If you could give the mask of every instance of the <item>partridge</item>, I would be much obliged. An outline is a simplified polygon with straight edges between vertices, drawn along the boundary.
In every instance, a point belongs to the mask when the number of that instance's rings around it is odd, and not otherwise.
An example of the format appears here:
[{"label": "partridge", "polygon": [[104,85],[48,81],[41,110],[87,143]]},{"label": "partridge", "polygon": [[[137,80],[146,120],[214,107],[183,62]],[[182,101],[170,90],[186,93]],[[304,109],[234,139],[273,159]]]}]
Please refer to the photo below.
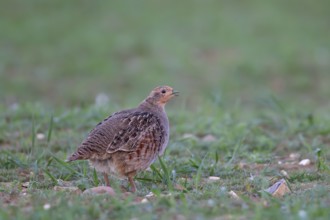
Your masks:
[{"label": "partridge", "polygon": [[138,172],[147,169],[156,159],[158,155],[162,155],[169,141],[169,123],[167,115],[164,108],[166,103],[179,93],[168,86],[159,86],[152,90],[148,97],[139,104],[137,108],[130,109],[117,112],[108,117],[101,122],[92,130],[84,141],[80,145],[76,151],[66,160],[69,162],[77,160],[89,160],[90,165],[96,169],[96,171],[103,173],[106,185],[110,186],[108,175],[109,174],[122,178],[127,178],[131,186],[131,191],[136,192],[136,186],[133,179]]}]

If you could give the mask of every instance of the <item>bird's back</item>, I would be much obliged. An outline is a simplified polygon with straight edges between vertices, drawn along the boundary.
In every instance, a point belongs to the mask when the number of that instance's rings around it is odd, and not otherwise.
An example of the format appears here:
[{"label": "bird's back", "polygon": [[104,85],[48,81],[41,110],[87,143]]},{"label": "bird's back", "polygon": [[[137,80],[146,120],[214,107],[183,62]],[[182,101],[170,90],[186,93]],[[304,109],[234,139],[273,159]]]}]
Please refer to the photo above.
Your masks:
[{"label": "bird's back", "polygon": [[158,155],[166,145],[168,140],[168,120],[166,114],[151,111],[141,108],[136,108],[134,109],[126,110],[115,113],[102,121],[91,131],[87,137],[81,144],[73,155],[69,157],[68,161],[87,159],[92,159],[103,160],[108,158],[116,152],[124,152],[128,153],[136,151],[140,151],[141,145],[152,146],[156,148],[153,153]]}]

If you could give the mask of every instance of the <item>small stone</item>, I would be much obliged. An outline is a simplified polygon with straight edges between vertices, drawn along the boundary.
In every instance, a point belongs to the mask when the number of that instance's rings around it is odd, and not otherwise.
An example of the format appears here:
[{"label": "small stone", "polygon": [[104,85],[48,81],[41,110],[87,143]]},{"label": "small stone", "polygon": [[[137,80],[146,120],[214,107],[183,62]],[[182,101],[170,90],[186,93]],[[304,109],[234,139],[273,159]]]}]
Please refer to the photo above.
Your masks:
[{"label": "small stone", "polygon": [[144,198],[141,200],[141,203],[148,203],[149,202],[148,199]]},{"label": "small stone", "polygon": [[107,194],[113,196],[117,195],[116,194],[114,190],[110,187],[106,186],[97,186],[99,187],[95,187],[88,189],[86,189],[83,193],[83,195],[94,195]]},{"label": "small stone", "polygon": [[45,210],[49,210],[51,207],[52,206],[48,203],[46,203],[45,205],[44,203],[43,209]]},{"label": "small stone", "polygon": [[281,170],[280,172],[284,177],[289,178],[289,177],[288,173],[284,170]]},{"label": "small stone", "polygon": [[300,161],[299,164],[299,165],[303,166],[307,166],[311,164],[311,161],[308,159],[304,159]]},{"label": "small stone", "polygon": [[205,135],[202,139],[203,142],[212,142],[216,141],[216,139],[213,135],[207,134],[209,135]]},{"label": "small stone", "polygon": [[267,189],[265,191],[271,194],[272,196],[277,197],[282,197],[286,194],[290,193],[291,191],[288,187],[286,181],[283,179],[282,179],[278,181],[277,182]]},{"label": "small stone", "polygon": [[229,194],[230,197],[236,200],[241,200],[241,199],[235,192],[231,190],[228,194]]},{"label": "small stone", "polygon": [[154,197],[154,193],[152,192],[150,192],[146,195],[144,196],[147,198]]},{"label": "small stone", "polygon": [[22,187],[27,188],[29,187],[29,182],[24,182],[23,184],[22,182]]},{"label": "small stone", "polygon": [[45,135],[42,133],[38,133],[37,132],[36,137],[38,140],[42,140],[45,139]]},{"label": "small stone", "polygon": [[301,155],[298,153],[291,153],[289,156],[290,159],[294,160],[298,160],[299,159]]},{"label": "small stone", "polygon": [[83,192],[77,187],[67,187],[59,186],[55,186],[54,189],[56,191],[65,191],[70,192],[75,194],[79,194]]},{"label": "small stone", "polygon": [[215,181],[221,180],[220,179],[220,177],[214,176],[210,176],[209,175],[208,180]]}]

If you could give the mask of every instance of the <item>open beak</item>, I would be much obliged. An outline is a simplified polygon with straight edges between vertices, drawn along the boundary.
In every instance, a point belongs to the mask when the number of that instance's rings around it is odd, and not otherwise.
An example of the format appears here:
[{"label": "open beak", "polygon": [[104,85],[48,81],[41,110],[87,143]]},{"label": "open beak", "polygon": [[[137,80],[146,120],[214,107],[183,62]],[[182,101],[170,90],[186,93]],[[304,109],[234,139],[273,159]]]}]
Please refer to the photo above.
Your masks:
[{"label": "open beak", "polygon": [[177,91],[173,90],[172,93],[172,95],[177,96],[179,95],[179,91]]}]

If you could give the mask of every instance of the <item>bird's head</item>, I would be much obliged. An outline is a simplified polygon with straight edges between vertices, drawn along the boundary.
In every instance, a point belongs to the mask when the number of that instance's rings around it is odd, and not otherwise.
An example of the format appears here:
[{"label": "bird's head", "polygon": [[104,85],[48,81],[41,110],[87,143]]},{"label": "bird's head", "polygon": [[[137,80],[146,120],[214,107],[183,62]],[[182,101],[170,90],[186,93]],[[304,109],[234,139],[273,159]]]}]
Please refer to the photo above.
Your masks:
[{"label": "bird's head", "polygon": [[145,101],[149,102],[150,104],[157,105],[163,107],[164,107],[167,102],[175,96],[176,96],[180,93],[179,92],[174,90],[174,89],[169,86],[159,86],[155,88],[154,88],[149,95]]}]

